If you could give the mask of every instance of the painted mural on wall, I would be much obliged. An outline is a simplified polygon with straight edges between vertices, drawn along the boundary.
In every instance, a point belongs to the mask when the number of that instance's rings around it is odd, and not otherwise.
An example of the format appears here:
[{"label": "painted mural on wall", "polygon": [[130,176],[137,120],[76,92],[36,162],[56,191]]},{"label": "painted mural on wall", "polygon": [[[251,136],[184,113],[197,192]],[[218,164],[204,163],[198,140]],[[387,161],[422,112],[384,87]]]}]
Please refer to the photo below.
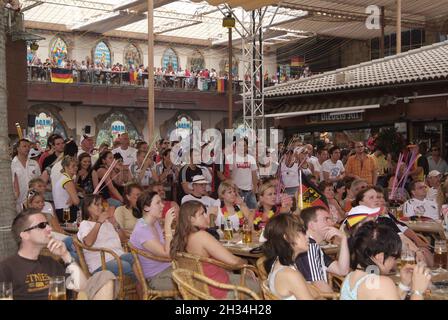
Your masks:
[{"label": "painted mural on wall", "polygon": [[68,57],[68,50],[66,42],[61,38],[57,37],[53,42],[51,49],[51,59],[53,60],[54,64],[60,67],[62,67],[65,59]]},{"label": "painted mural on wall", "polygon": [[144,138],[139,134],[134,125],[128,118],[126,115],[120,113],[114,112],[105,120],[103,124],[98,133],[96,141],[97,146],[104,142],[112,146],[114,140],[118,138],[119,135],[125,132],[128,132],[131,143]]},{"label": "painted mural on wall", "polygon": [[99,42],[95,48],[93,55],[94,63],[97,64],[101,64],[105,66],[109,65],[110,67],[112,64],[111,57],[111,53],[109,48],[105,42],[101,41],[102,42]]},{"label": "painted mural on wall", "polygon": [[47,140],[50,135],[54,133],[61,135],[64,139],[68,138],[65,130],[61,123],[54,117],[46,113],[42,112],[36,116],[34,128],[28,128],[28,139],[34,142],[38,142],[40,146],[44,149],[47,145]]},{"label": "painted mural on wall", "polygon": [[200,52],[198,51],[197,51],[192,55],[193,56],[188,58],[188,65],[191,71],[199,71],[205,69],[205,62],[204,58]]},{"label": "painted mural on wall", "polygon": [[169,71],[177,71],[179,66],[177,54],[175,53],[173,49],[169,48],[164,52],[162,59],[162,68],[166,69]]},{"label": "painted mural on wall", "polygon": [[138,66],[142,65],[143,61],[141,53],[137,47],[133,44],[129,44],[125,49],[124,54],[124,64],[128,67],[132,66],[130,65]]}]

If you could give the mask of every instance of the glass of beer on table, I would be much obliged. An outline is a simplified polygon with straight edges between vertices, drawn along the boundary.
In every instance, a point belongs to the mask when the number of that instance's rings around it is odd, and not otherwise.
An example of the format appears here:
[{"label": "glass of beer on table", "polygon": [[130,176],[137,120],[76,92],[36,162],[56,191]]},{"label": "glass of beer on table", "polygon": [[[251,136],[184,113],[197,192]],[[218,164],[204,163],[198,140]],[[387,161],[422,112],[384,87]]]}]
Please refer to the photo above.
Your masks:
[{"label": "glass of beer on table", "polygon": [[224,223],[224,239],[228,241],[228,242],[232,240],[233,238],[233,227],[231,221],[228,219],[226,219]]},{"label": "glass of beer on table", "polygon": [[54,276],[56,277],[51,277],[49,283],[49,287],[48,300],[66,300],[66,296],[65,277],[63,276]]},{"label": "glass of beer on table", "polygon": [[11,282],[0,282],[0,300],[13,300],[13,287]]},{"label": "glass of beer on table", "polygon": [[446,269],[447,267],[447,245],[446,240],[437,240],[435,241],[434,250],[434,266],[439,269]]}]

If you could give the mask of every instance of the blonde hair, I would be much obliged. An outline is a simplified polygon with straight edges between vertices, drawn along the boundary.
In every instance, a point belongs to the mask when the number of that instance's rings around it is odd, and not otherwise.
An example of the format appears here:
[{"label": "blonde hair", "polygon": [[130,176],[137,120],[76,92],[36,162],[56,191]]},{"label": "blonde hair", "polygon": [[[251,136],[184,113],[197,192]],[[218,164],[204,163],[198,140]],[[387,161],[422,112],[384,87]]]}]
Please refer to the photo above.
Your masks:
[{"label": "blonde hair", "polygon": [[230,189],[234,189],[236,193],[237,192],[237,188],[235,184],[234,184],[232,180],[226,180],[222,182],[221,183],[218,188],[218,196],[222,201],[225,192],[226,192]]},{"label": "blonde hair", "polygon": [[268,189],[270,188],[274,188],[275,190],[275,185],[273,183],[269,182],[265,183],[264,183],[259,187],[258,191],[258,195],[261,196],[263,196],[264,192]]}]

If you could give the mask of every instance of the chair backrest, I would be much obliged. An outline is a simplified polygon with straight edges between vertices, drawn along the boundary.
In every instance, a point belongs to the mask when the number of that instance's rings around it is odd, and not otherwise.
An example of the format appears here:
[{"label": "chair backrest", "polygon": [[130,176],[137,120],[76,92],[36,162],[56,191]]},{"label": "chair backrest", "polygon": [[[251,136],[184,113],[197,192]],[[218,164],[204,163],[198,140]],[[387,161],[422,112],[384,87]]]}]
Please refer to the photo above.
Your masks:
[{"label": "chair backrest", "polygon": [[261,286],[262,292],[265,300],[279,300],[279,298],[275,295],[272,292],[269,288],[267,279],[266,281],[265,279],[263,282],[262,280]]},{"label": "chair backrest", "polygon": [[[174,270],[179,269],[184,269],[188,270],[204,275],[203,267],[202,264],[201,257],[191,254],[184,252],[179,252],[176,256],[172,263]],[[200,290],[209,296],[209,290],[208,286],[202,282]]]},{"label": "chair backrest", "polygon": [[317,300],[339,300],[340,294],[338,293],[328,293],[320,291],[315,285],[311,283],[307,283],[307,287],[310,292],[316,301]]},{"label": "chair backrest", "polygon": [[90,272],[84,256],[84,250],[89,251],[96,252],[100,252],[101,264],[102,270],[107,270],[106,263],[106,253],[112,255],[117,262],[118,268],[118,274],[117,278],[119,283],[119,296],[118,294],[119,299],[124,299],[125,294],[124,289],[124,279],[123,268],[122,263],[120,257],[116,253],[109,249],[105,248],[100,248],[88,247],[81,242],[76,236],[73,236],[73,242],[76,251],[78,255],[81,268],[85,274],[89,277],[92,275]]},{"label": "chair backrest", "polygon": [[154,299],[160,297],[174,297],[176,294],[172,290],[168,292],[168,291],[164,292],[150,289],[148,285],[141,265],[140,258],[141,257],[161,262],[172,262],[172,260],[168,258],[160,257],[153,255],[147,251],[144,251],[137,248],[130,242],[128,242],[127,245],[134,259],[134,266],[137,279],[140,284],[142,288],[143,294],[143,299],[145,300]]},{"label": "chair backrest", "polygon": [[233,297],[237,298],[242,295],[250,298],[254,300],[260,300],[259,296],[251,290],[245,287],[234,285],[220,283],[196,272],[189,270],[181,268],[174,270],[172,276],[178,287],[183,299],[188,300],[214,300],[215,298],[201,290],[200,288],[204,285],[208,287],[209,285],[220,289],[234,292]]},{"label": "chair backrest", "polygon": [[256,260],[256,266],[258,270],[260,278],[262,281],[267,280],[268,276],[268,274],[265,268],[264,263],[266,260],[266,256],[262,256]]}]

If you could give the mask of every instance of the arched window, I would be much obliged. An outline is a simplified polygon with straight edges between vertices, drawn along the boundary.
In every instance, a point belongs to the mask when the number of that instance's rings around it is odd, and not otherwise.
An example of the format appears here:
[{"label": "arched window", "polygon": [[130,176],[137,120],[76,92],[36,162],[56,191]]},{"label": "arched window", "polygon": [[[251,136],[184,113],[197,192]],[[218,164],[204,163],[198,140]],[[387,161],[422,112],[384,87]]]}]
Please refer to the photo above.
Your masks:
[{"label": "arched window", "polygon": [[205,61],[203,55],[197,50],[196,50],[191,57],[188,58],[188,68],[193,71],[195,72],[198,71],[205,69]]},{"label": "arched window", "polygon": [[143,64],[143,61],[141,52],[137,46],[131,43],[125,48],[124,55],[124,59],[123,64],[128,67],[130,67],[130,65],[139,66]]},{"label": "arched window", "polygon": [[50,135],[54,133],[61,135],[64,139],[68,138],[66,132],[63,126],[56,117],[53,117],[50,113],[44,112],[40,112],[35,119],[35,126],[32,128],[28,128],[28,133],[29,131],[28,138],[32,141],[37,141],[44,150],[46,148],[47,140]]},{"label": "arched window", "polygon": [[93,59],[95,64],[102,64],[105,66],[109,65],[110,66],[112,65],[111,52],[109,47],[104,41],[100,41],[96,46],[93,53]]},{"label": "arched window", "polygon": [[169,71],[177,71],[179,66],[177,53],[176,55],[173,49],[169,48],[164,52],[162,59],[162,68],[166,69]]},{"label": "arched window", "polygon": [[[220,76],[224,76],[224,75],[228,74],[229,68],[229,63],[228,59],[223,59],[225,60],[221,60],[220,65]],[[236,56],[233,56],[232,63],[232,73],[234,77],[238,77],[239,73],[239,67],[238,69],[239,61],[234,57]]]},{"label": "arched window", "polygon": [[136,128],[126,115],[118,112],[112,112],[103,123],[98,133],[96,141],[97,146],[104,142],[109,144],[111,146],[113,145],[113,141],[122,133],[127,132],[131,141],[135,141],[143,139],[143,138],[138,132]]},{"label": "arched window", "polygon": [[68,56],[68,50],[66,42],[61,38],[60,37],[56,37],[53,41],[53,42],[50,49],[51,50],[50,55],[53,62],[58,66],[62,66],[63,64],[64,58],[65,60]]}]

